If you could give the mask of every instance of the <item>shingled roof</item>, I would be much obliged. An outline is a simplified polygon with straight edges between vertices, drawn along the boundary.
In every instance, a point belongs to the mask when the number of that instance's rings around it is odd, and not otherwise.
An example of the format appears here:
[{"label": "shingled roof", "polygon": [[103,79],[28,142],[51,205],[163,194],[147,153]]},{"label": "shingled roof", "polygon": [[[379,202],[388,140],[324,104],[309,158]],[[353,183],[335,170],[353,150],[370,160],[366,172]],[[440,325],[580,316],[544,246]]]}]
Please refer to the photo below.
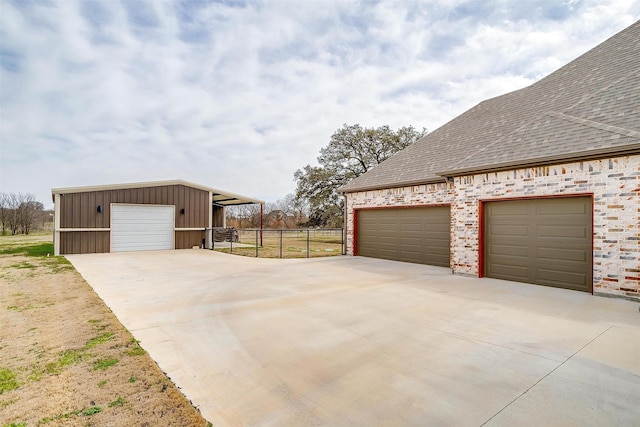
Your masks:
[{"label": "shingled roof", "polygon": [[640,153],[640,20],[553,73],[528,87],[484,101],[424,137],[371,170],[342,187],[340,191],[347,192],[440,182],[447,177],[586,159]]}]

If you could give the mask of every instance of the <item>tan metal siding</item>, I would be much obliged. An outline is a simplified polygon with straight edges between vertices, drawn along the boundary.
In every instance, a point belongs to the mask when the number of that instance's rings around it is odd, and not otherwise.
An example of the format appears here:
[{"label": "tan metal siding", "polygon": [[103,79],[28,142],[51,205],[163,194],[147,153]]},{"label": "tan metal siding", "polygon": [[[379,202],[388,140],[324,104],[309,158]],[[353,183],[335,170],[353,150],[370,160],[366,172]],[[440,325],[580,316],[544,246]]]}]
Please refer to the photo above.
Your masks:
[{"label": "tan metal siding", "polygon": [[82,232],[64,232],[60,233],[60,254],[66,254],[93,253],[100,253],[109,252],[110,238],[108,231],[86,231]]},{"label": "tan metal siding", "polygon": [[489,277],[590,292],[592,285],[592,202],[590,197],[572,197],[568,198],[557,198],[488,202],[485,206],[485,274]]},{"label": "tan metal siding", "polygon": [[214,206],[213,209],[213,219],[212,226],[215,227],[224,227],[224,207]]},{"label": "tan metal siding", "polygon": [[[208,192],[183,186],[163,186],[146,188],[113,190],[83,193],[61,194],[61,228],[108,228],[110,223],[110,203],[146,204],[175,205],[176,211],[176,228],[183,228],[208,227]],[[103,213],[98,213],[97,209],[99,205],[103,205]],[[185,215],[180,214],[181,208],[185,208]]]},{"label": "tan metal siding", "polygon": [[[179,186],[174,189],[174,196],[173,203],[176,207],[176,227],[181,228],[208,227],[208,200],[209,196],[207,192],[197,189]],[[181,215],[180,211],[184,208],[185,213]]]},{"label": "tan metal siding", "polygon": [[204,230],[202,231],[175,231],[175,249],[188,249],[196,246],[200,247],[203,238],[205,238],[205,234]]},{"label": "tan metal siding", "polygon": [[357,232],[357,255],[447,267],[450,267],[450,206],[437,206],[435,207],[398,208],[363,210],[358,211],[357,218],[358,223]]},{"label": "tan metal siding", "polygon": [[[110,207],[112,203],[170,205],[175,206],[175,228],[204,228],[209,226],[208,215],[209,192],[202,190],[181,185],[163,186],[62,194],[60,196],[60,206],[55,207],[60,210],[60,228],[109,228],[111,217]],[[61,232],[61,253],[109,252],[109,245],[108,232],[78,231],[76,232]],[[176,240],[176,248],[189,248],[195,245],[199,245],[201,237],[195,237],[200,231],[179,232],[181,241]],[[96,211],[99,205],[103,205],[103,212]],[[179,214],[184,207],[185,214]],[[103,234],[107,235],[106,242]]]}]

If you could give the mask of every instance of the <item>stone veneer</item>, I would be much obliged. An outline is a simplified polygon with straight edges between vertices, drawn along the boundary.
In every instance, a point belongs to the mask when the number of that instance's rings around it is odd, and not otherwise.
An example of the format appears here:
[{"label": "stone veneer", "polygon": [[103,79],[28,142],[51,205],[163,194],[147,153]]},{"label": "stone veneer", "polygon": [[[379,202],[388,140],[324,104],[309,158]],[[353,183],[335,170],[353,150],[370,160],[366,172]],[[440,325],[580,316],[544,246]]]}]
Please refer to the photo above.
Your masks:
[{"label": "stone veneer", "polygon": [[479,272],[478,268],[479,228],[479,209],[480,201],[547,196],[574,195],[593,195],[594,222],[593,227],[593,293],[640,299],[640,155],[635,155],[601,160],[596,160],[459,177],[454,178],[454,183],[430,184],[351,193],[347,194],[347,253],[352,255],[354,242],[353,227],[354,210],[363,208],[447,204],[451,204],[451,266],[454,273],[477,276]]}]

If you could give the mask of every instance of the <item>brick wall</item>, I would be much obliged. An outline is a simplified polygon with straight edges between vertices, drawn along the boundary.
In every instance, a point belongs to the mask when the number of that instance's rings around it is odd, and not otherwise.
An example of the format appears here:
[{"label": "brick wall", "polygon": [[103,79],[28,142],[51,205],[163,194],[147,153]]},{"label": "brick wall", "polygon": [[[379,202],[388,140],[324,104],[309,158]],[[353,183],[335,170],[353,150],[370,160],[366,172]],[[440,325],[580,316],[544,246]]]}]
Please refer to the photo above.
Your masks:
[{"label": "brick wall", "polygon": [[348,194],[347,213],[347,252],[353,255],[353,210],[366,207],[385,207],[438,204],[451,203],[452,233],[451,263],[454,273],[478,276],[479,201],[509,198],[579,194],[593,194],[594,216],[594,236],[593,269],[594,292],[640,299],[640,155],[609,159],[570,163],[554,166],[530,168],[454,178],[454,183],[433,184],[362,192]]}]

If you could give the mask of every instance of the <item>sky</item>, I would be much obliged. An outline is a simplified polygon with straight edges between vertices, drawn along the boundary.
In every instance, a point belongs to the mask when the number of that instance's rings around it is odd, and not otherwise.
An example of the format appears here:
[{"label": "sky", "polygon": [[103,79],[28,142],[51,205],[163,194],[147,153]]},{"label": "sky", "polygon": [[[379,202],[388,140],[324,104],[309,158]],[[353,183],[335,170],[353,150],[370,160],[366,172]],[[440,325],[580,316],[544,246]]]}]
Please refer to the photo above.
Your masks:
[{"label": "sky", "polygon": [[640,0],[580,0],[266,1],[0,0],[0,191],[33,193],[47,207],[52,207],[50,188],[180,179],[268,201],[276,201],[295,191],[294,171],[315,162],[320,150],[345,123],[377,128],[385,124],[395,129],[408,125],[432,131],[483,100],[527,86],[555,70],[640,19]]}]

